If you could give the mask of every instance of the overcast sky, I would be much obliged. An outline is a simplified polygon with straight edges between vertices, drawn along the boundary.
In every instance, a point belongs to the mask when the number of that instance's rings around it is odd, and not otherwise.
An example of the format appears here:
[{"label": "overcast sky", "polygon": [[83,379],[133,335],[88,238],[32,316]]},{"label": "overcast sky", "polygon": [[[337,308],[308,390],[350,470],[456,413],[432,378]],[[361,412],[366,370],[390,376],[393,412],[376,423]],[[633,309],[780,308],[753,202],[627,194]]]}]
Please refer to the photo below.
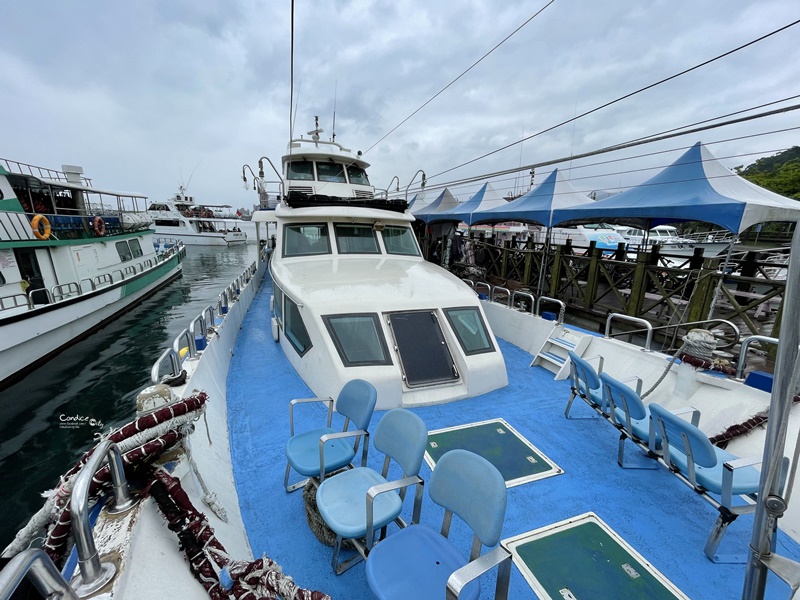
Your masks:
[{"label": "overcast sky", "polygon": [[[0,96],[4,121],[0,157],[53,168],[78,163],[98,187],[141,192],[156,200],[171,196],[183,180],[197,200],[249,208],[258,198],[242,188],[241,168],[267,155],[278,165],[289,136],[290,1],[179,0],[134,2],[25,0],[4,3],[0,44]],[[395,174],[404,188],[419,168],[432,176],[721,54],[800,18],[798,0],[557,0],[408,122],[366,154],[373,184],[384,189]],[[516,0],[298,1],[295,11],[294,96],[297,105],[296,133],[308,132],[318,114],[325,138],[330,135],[336,89],[336,141],[363,152],[547,3]],[[708,66],[458,170],[430,179],[433,184],[583,152],[800,94],[800,24]],[[630,150],[624,156],[688,146],[701,139],[730,168],[800,143],[797,131],[710,144],[715,141],[800,126],[800,111]],[[641,182],[656,171],[626,171],[667,165],[681,154],[675,152],[600,166],[578,168],[598,158],[563,164],[580,190],[609,189]],[[528,190],[529,177],[495,181],[499,193]],[[452,189],[459,200],[466,200],[479,185]],[[536,176],[538,182],[552,169],[541,167]]]}]

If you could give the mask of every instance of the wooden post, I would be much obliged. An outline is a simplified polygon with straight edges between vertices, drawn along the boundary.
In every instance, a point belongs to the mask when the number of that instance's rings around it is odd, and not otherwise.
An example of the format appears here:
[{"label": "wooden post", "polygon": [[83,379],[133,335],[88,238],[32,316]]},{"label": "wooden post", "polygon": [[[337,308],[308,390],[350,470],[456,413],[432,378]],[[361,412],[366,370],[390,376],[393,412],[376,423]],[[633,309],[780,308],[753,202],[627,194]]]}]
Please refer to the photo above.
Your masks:
[{"label": "wooden post", "polygon": [[699,278],[692,296],[689,303],[688,312],[688,321],[690,322],[707,320],[717,283],[718,278],[722,275],[709,268],[703,268],[700,272]]},{"label": "wooden post", "polygon": [[561,276],[561,267],[562,247],[557,245],[554,255],[553,267],[551,274],[550,290],[549,294],[551,297],[558,298],[557,294],[559,289]]},{"label": "wooden post", "polygon": [[[772,337],[779,338],[781,326],[783,309],[784,305],[784,300],[782,300],[779,306],[770,336]],[[778,345],[770,344],[767,347],[767,358],[772,361],[776,361]]]},{"label": "wooden post", "polygon": [[509,245],[509,241],[502,242],[501,259],[501,273],[500,275],[503,280],[507,279],[508,261]]},{"label": "wooden post", "polygon": [[524,245],[522,251],[524,252],[523,285],[532,289],[534,287],[531,278],[533,258],[533,252],[531,248],[530,238]]},{"label": "wooden post", "polygon": [[589,248],[590,260],[584,299],[584,304],[586,308],[591,308],[596,298],[598,285],[600,257],[603,251],[596,247],[596,242],[591,240]]},{"label": "wooden post", "polygon": [[646,289],[647,266],[650,258],[650,254],[646,252],[638,252],[637,255],[633,281],[631,285],[629,303],[627,313],[630,316],[638,317],[642,313]]},{"label": "wooden post", "polygon": [[[745,277],[756,277],[757,265],[756,263],[759,257],[759,253],[750,250],[745,256],[741,266],[740,276]],[[736,288],[737,291],[749,293],[752,289],[752,284],[748,282],[738,282]],[[741,304],[745,304],[750,300],[745,296],[735,296],[737,302]]]}]

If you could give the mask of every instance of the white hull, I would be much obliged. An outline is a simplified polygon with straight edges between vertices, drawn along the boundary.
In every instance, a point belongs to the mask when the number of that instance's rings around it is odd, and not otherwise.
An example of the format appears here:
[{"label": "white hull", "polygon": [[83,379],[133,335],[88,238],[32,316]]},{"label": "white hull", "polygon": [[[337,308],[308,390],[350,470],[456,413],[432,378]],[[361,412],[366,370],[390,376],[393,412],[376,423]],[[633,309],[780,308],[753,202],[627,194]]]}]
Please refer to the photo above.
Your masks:
[{"label": "white hull", "polygon": [[74,341],[82,338],[106,324],[114,316],[129,309],[180,274],[182,268],[177,256],[154,268],[163,271],[160,276],[132,293],[125,294],[126,287],[136,284],[138,278],[151,276],[153,271],[141,273],[137,278],[129,278],[110,288],[63,301],[63,306],[45,305],[23,313],[9,316],[0,321],[0,384],[18,378]]},{"label": "white hull", "polygon": [[222,246],[243,244],[247,242],[242,235],[236,236],[234,232],[225,233],[221,232],[186,233],[185,229],[166,227],[156,227],[155,234],[157,238],[181,241],[185,245],[214,246]]}]

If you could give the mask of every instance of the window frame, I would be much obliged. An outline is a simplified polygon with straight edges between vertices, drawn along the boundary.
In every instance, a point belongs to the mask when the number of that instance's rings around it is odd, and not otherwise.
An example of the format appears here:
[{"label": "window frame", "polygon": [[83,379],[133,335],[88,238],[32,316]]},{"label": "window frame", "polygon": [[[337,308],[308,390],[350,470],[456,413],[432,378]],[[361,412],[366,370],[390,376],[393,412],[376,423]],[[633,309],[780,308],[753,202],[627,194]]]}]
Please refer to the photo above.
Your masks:
[{"label": "window frame", "polygon": [[[357,254],[366,255],[378,255],[382,254],[381,248],[377,238],[377,236],[372,225],[364,223],[347,223],[341,222],[339,223],[333,222],[334,238],[336,242],[337,253],[343,255],[353,255]],[[362,251],[343,251],[340,245],[338,231],[338,227],[348,227],[368,229],[371,233],[375,246],[375,250],[370,252]]]},{"label": "window frame", "polygon": [[[115,248],[122,263],[128,262],[133,260],[133,254],[127,240],[122,240],[115,243]],[[120,251],[121,246],[127,249],[127,254],[122,254]]]},{"label": "window frame", "polygon": [[[390,366],[394,364],[391,357],[381,325],[381,317],[376,313],[335,313],[337,314],[322,315],[323,321],[330,337],[333,342],[341,361],[346,368],[352,367],[373,366]],[[374,329],[384,357],[382,361],[351,361],[347,358],[344,346],[338,336],[333,323],[338,318],[345,318],[348,317],[371,317],[374,325]]]},{"label": "window frame", "polygon": [[[489,353],[496,351],[491,335],[481,312],[478,307],[472,306],[460,306],[458,307],[448,307],[442,309],[450,327],[462,350],[466,356],[470,356]],[[477,350],[468,350],[457,329],[454,323],[454,319],[451,315],[451,311],[464,311],[470,310],[476,313],[483,329],[488,343],[488,348],[484,348]]]},{"label": "window frame", "polygon": [[[310,256],[319,256],[332,255],[331,238],[327,222],[305,222],[301,223],[287,223],[284,225],[281,253],[283,258],[290,258]],[[287,231],[294,227],[315,227],[313,226],[324,228],[326,233],[325,238],[327,248],[326,252],[308,252],[287,254],[286,250],[288,241]]]},{"label": "window frame", "polygon": [[[301,358],[314,346],[312,342],[298,305],[289,296],[284,294],[285,301],[284,306],[285,310],[284,335]],[[296,334],[293,330],[293,317],[289,318],[290,313],[289,306],[291,306],[298,316],[298,322],[301,327],[305,337],[308,341],[308,345],[304,348],[300,347]]]},{"label": "window frame", "polygon": [[[399,225],[386,225],[381,233],[383,246],[387,254],[395,256],[421,257],[422,255],[420,249],[413,231],[410,227]],[[385,232],[388,230],[402,230],[408,232],[412,240],[414,248],[414,254],[402,252],[391,251],[386,241]]]}]

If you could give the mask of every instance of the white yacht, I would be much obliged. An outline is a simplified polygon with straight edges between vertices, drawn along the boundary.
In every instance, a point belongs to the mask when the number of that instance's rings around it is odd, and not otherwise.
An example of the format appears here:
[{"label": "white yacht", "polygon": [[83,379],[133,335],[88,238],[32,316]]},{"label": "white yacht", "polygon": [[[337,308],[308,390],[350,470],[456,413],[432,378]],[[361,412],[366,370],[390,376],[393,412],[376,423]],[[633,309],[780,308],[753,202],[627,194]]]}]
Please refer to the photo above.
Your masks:
[{"label": "white yacht", "polygon": [[641,249],[646,243],[649,247],[658,243],[661,253],[668,255],[681,256],[692,256],[695,248],[704,248],[704,257],[713,257],[725,251],[735,241],[732,233],[715,231],[695,234],[681,235],[676,227],[668,225],[659,225],[646,232],[640,228],[620,226],[616,228],[619,234],[623,236],[628,243],[629,250]]},{"label": "white yacht", "polygon": [[187,245],[217,245],[222,246],[243,244],[247,243],[247,235],[240,227],[236,218],[217,216],[218,211],[233,208],[229,205],[196,204],[193,197],[185,195],[183,187],[173,197],[165,201],[157,201],[150,204],[147,212],[152,219],[158,239],[178,240]]},{"label": "white yacht", "polygon": [[61,172],[0,158],[0,387],[5,387],[55,355],[74,341],[85,337],[135,305],[181,274],[182,244],[173,244],[162,253],[155,252],[151,223],[144,212],[146,197],[138,194],[100,189],[92,186],[79,166],[63,166]]}]

